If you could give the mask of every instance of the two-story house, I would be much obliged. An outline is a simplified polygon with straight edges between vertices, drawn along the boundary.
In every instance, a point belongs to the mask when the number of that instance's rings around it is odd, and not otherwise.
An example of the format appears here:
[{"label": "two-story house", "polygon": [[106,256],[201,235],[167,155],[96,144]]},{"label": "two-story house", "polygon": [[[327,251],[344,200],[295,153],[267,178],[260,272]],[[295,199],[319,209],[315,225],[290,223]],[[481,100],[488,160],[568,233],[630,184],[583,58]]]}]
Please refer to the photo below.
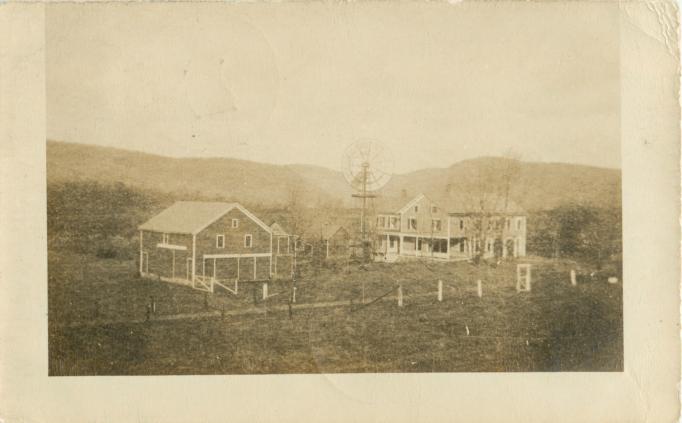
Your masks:
[{"label": "two-story house", "polygon": [[496,257],[516,257],[525,256],[526,236],[526,216],[524,211],[514,203],[493,195],[484,195],[477,198],[444,196],[435,201],[424,194],[420,194],[395,210],[379,213],[376,220],[377,255],[387,261],[392,261],[398,257],[422,257],[446,260],[467,260],[479,255],[485,258]]},{"label": "two-story house", "polygon": [[186,283],[195,287],[208,286],[206,281],[212,279],[216,281],[253,280],[268,279],[272,274],[273,230],[240,204],[236,203],[208,202],[193,202],[181,201],[174,204],[138,227],[140,233],[139,272],[144,277],[158,277],[163,280]]}]

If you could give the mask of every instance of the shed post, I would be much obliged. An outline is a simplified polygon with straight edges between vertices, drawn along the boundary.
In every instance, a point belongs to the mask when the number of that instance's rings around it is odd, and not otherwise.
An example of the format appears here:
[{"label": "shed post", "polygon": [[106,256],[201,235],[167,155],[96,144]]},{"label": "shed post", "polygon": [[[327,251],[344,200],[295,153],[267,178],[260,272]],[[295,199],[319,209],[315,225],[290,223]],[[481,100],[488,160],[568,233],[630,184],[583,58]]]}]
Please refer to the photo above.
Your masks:
[{"label": "shed post", "polygon": [[271,278],[273,274],[273,264],[272,260],[273,252],[273,234],[271,230],[270,235],[270,248],[269,267],[269,274]]},{"label": "shed post", "polygon": [[175,279],[175,250],[172,250],[172,266],[171,279]]},{"label": "shed post", "polygon": [[140,256],[139,269],[140,275],[142,275],[143,271],[143,232],[144,231],[140,230],[140,249],[139,258]]}]

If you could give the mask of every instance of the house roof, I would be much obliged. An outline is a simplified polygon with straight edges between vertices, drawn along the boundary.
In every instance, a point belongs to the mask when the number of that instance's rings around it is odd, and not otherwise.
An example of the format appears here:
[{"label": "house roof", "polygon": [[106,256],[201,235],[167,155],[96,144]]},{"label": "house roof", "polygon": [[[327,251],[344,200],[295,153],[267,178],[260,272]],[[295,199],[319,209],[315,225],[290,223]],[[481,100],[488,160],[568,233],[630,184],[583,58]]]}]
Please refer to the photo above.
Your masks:
[{"label": "house roof", "polygon": [[138,229],[156,232],[190,234],[197,234],[231,210],[237,208],[256,223],[267,231],[272,233],[272,229],[238,203],[210,202],[186,201],[181,201],[175,203],[138,227]]},{"label": "house roof", "polygon": [[521,215],[525,214],[525,210],[512,200],[501,195],[488,193],[479,195],[459,194],[444,195],[434,198],[433,201],[449,214],[469,214],[473,213],[496,214],[508,214]]},{"label": "house roof", "polygon": [[454,214],[488,213],[497,214],[525,214],[525,211],[512,200],[496,194],[469,194],[461,193],[455,194],[422,193],[409,199],[401,198],[382,198],[377,208],[380,212],[397,214],[403,212],[418,201],[425,197],[432,201],[447,213]]}]

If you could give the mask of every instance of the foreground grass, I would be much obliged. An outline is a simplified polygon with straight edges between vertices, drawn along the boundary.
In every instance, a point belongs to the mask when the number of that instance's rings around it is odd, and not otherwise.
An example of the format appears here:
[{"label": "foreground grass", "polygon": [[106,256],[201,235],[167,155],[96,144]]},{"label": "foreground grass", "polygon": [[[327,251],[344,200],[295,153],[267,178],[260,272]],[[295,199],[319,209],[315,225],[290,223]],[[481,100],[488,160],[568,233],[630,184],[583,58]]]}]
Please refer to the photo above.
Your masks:
[{"label": "foreground grass", "polygon": [[[568,284],[568,270],[576,264],[537,261],[532,292],[515,293],[515,266],[507,263],[494,268],[463,263],[421,263],[373,264],[364,269],[303,269],[297,292],[297,303],[348,300],[348,306],[296,311],[291,318],[285,310],[256,315],[158,322],[105,324],[91,327],[69,327],[64,324],[81,322],[141,319],[151,296],[155,298],[158,314],[190,313],[210,309],[236,309],[254,306],[254,292],[258,297],[260,287],[244,284],[239,297],[223,292],[208,296],[188,288],[135,278],[132,263],[84,259],[77,256],[52,256],[58,258],[50,263],[50,375],[122,374],[221,374],[350,372],[553,371],[622,371],[622,284],[611,285],[600,279],[580,278],[577,288]],[[398,308],[394,296],[352,313],[349,300],[360,301],[363,289],[367,300],[393,289],[397,282],[403,285],[406,306]],[[288,297],[288,282],[274,282],[270,291],[282,293],[268,302],[284,304]],[[436,302],[436,280],[444,280],[444,302]],[[484,298],[476,296],[476,279],[484,280]]]}]

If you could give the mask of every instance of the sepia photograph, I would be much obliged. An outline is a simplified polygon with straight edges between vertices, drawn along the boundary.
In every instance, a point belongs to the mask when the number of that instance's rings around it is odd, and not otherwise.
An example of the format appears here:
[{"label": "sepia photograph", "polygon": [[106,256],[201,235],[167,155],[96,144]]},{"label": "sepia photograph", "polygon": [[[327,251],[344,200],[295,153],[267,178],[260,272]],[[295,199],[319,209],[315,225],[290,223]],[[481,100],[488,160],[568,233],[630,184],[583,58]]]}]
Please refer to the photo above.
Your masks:
[{"label": "sepia photograph", "polygon": [[48,376],[514,372],[620,372],[624,371],[623,296],[631,281],[623,277],[623,226],[621,144],[620,12],[617,3],[593,3],[589,13],[557,2],[516,9],[513,22],[494,5],[473,2],[446,9],[436,4],[403,4],[388,15],[380,3],[218,4],[49,4],[45,9]]}]

